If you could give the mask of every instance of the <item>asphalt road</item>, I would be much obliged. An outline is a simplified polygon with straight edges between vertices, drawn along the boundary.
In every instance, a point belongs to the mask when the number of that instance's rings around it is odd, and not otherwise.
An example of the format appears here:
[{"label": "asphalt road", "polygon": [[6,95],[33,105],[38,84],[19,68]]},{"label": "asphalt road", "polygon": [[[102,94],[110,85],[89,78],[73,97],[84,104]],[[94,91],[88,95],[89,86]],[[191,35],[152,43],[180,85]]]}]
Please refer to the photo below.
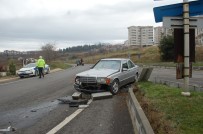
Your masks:
[{"label": "asphalt road", "polygon": [[[67,104],[60,104],[57,99],[63,97],[67,96],[71,96],[75,91],[73,88],[74,77],[76,73],[86,70],[91,66],[85,65],[45,75],[45,78],[41,79],[37,77],[26,78],[18,80],[0,84],[0,129],[6,128],[11,125],[16,128],[16,132],[10,132],[8,133],[23,134],[44,134],[48,132],[60,123],[66,118],[73,114],[73,113],[79,109],[75,107],[71,107]],[[72,120],[56,133],[59,134],[82,134],[86,133],[93,134],[97,133],[102,134],[124,134],[122,133],[133,134],[133,129],[129,113],[126,104],[126,93],[124,90],[112,98],[108,99],[93,101],[88,108],[85,109]]]},{"label": "asphalt road", "polygon": [[[153,80],[155,77],[160,79],[174,82],[184,83],[184,79],[176,79],[176,72],[175,68],[168,69],[162,68],[154,68],[151,75],[150,79]],[[192,78],[189,79],[189,83],[192,85],[197,85],[203,87],[203,70],[193,70],[192,73]]]}]

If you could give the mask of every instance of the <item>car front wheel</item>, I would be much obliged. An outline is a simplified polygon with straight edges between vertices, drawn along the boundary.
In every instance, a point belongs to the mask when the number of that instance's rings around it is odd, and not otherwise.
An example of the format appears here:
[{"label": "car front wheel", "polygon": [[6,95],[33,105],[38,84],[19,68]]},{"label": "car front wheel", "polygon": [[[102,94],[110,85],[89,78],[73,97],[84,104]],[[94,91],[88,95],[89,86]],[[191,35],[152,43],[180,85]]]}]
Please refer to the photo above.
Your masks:
[{"label": "car front wheel", "polygon": [[119,84],[118,80],[114,80],[110,86],[110,92],[114,95],[118,93],[119,89]]}]

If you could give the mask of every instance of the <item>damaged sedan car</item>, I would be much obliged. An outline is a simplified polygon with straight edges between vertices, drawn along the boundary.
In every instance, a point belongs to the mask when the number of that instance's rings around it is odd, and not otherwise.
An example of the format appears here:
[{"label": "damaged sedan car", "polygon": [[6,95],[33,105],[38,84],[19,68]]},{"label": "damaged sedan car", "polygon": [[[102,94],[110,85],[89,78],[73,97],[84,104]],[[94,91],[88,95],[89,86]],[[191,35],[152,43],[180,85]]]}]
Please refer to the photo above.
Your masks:
[{"label": "damaged sedan car", "polygon": [[138,80],[139,73],[138,72],[138,66],[133,63],[130,59],[118,58],[109,58],[105,59],[102,59],[95,64],[91,69],[80,73],[76,75],[75,80],[74,87],[77,91],[87,93],[92,93],[106,91],[110,91],[113,95],[117,94],[120,88],[121,87],[130,83],[132,83]]}]

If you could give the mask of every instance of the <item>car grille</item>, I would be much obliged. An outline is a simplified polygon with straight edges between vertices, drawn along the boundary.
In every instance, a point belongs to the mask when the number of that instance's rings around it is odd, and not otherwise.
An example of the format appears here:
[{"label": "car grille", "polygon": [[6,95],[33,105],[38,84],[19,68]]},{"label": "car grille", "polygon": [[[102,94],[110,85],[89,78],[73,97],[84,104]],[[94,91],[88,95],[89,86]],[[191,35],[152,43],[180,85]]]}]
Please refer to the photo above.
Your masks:
[{"label": "car grille", "polygon": [[85,83],[96,83],[96,77],[80,77],[80,82]]}]

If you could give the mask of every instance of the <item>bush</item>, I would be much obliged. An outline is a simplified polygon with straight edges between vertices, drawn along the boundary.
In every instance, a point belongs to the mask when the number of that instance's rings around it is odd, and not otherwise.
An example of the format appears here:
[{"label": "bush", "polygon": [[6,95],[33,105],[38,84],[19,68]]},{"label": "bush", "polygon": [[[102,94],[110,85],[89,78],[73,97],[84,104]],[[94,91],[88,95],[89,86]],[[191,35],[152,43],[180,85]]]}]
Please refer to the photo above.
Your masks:
[{"label": "bush", "polygon": [[162,62],[163,61],[173,61],[174,59],[174,40],[172,36],[165,36],[161,39],[160,43],[159,47],[158,45],[160,52]]},{"label": "bush", "polygon": [[9,71],[11,75],[16,75],[16,67],[14,63],[12,61],[9,65]]}]

